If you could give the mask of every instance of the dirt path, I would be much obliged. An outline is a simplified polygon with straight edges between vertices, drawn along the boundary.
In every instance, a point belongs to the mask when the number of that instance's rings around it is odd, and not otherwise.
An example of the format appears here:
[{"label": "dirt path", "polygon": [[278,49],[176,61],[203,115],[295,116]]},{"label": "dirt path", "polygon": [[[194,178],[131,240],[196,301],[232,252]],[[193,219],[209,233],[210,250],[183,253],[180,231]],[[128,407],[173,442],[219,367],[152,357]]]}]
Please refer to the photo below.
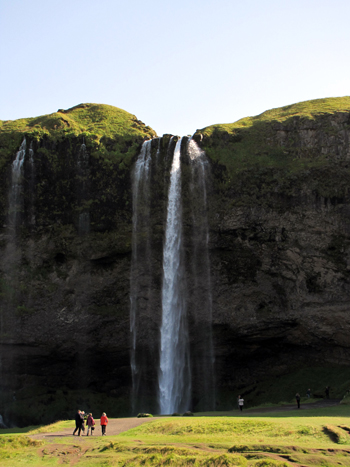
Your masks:
[{"label": "dirt path", "polygon": [[[112,435],[117,435],[123,432],[127,431],[140,425],[149,422],[160,419],[156,417],[152,418],[126,418],[110,419],[107,427],[106,434],[107,436]],[[33,439],[41,439],[45,438],[50,439],[61,437],[71,436],[73,439],[73,432],[75,425],[74,421],[72,421],[72,427],[68,429],[62,431],[50,433],[42,433],[29,436]],[[101,436],[101,429],[98,423],[99,422],[97,419],[93,437],[94,436]],[[77,441],[86,438],[86,435],[82,433],[80,437],[75,434],[74,438]],[[86,428],[85,431],[86,434]]]}]

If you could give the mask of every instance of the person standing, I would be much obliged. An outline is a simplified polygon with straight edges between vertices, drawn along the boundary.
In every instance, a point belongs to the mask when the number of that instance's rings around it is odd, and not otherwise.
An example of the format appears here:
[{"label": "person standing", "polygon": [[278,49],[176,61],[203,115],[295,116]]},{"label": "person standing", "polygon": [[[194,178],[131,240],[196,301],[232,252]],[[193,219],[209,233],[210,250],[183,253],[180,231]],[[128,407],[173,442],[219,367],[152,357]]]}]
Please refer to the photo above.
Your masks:
[{"label": "person standing", "polygon": [[108,423],[108,419],[106,414],[107,413],[103,412],[101,417],[100,422],[102,432],[102,436],[105,435],[106,435],[106,427]]},{"label": "person standing", "polygon": [[297,408],[300,409],[300,398],[301,400],[300,395],[299,393],[296,393],[296,396],[295,396],[297,404]]},{"label": "person standing", "polygon": [[80,410],[78,410],[75,416],[75,420],[76,426],[75,430],[73,432],[73,436],[78,430],[78,436],[80,436],[82,428],[83,420],[83,416]]},{"label": "person standing", "polygon": [[85,427],[86,417],[87,419],[85,411],[81,411],[82,422],[81,429],[83,433],[84,435],[85,433]]},{"label": "person standing", "polygon": [[243,409],[244,404],[244,400],[241,396],[238,401],[238,403],[240,411],[244,410]]},{"label": "person standing", "polygon": [[329,398],[330,394],[330,388],[328,385],[325,389],[326,398],[329,399],[330,397]]},{"label": "person standing", "polygon": [[307,391],[307,397],[310,398],[311,396],[311,391],[310,387]]},{"label": "person standing", "polygon": [[87,420],[87,436],[89,435],[89,431],[90,429],[90,434],[93,435],[93,432],[95,424],[94,417],[93,419],[92,413],[89,413]]}]

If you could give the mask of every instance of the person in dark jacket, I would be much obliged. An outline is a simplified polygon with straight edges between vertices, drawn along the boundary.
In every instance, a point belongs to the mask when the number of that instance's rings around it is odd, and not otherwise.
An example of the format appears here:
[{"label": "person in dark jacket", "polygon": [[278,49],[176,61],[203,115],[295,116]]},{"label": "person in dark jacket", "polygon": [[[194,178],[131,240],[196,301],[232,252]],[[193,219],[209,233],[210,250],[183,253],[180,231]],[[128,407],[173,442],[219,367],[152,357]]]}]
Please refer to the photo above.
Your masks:
[{"label": "person in dark jacket", "polygon": [[330,388],[328,385],[325,389],[326,398],[329,399],[330,397]]},{"label": "person in dark jacket", "polygon": [[93,419],[92,413],[89,413],[87,420],[87,436],[89,435],[89,431],[90,429],[90,434],[93,435],[94,428],[95,424],[94,417]]},{"label": "person in dark jacket", "polygon": [[82,435],[81,434],[82,427],[83,423],[83,416],[80,410],[78,410],[75,416],[75,420],[76,426],[75,430],[73,432],[73,436],[78,430],[78,436]]},{"label": "person in dark jacket", "polygon": [[300,401],[301,397],[300,399],[300,394],[298,393],[296,393],[296,396],[297,408],[300,409]]}]

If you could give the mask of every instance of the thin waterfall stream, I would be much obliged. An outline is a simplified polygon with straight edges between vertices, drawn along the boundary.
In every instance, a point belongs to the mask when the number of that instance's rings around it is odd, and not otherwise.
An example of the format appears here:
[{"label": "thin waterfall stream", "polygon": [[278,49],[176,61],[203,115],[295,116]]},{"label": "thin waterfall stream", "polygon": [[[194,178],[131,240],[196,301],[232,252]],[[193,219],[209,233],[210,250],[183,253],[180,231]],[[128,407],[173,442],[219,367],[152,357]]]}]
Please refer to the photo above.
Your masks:
[{"label": "thin waterfall stream", "polygon": [[20,221],[20,217],[22,210],[22,205],[23,201],[22,190],[23,186],[22,182],[23,174],[23,166],[25,158],[26,150],[26,139],[24,138],[20,147],[12,164],[11,181],[11,185],[9,195],[9,210],[8,221],[10,226],[12,230],[13,235],[15,236],[17,227]]},{"label": "thin waterfall stream", "polygon": [[191,292],[191,305],[193,318],[193,326],[196,337],[196,344],[193,349],[192,362],[193,379],[196,385],[193,389],[200,400],[201,408],[205,410],[215,410],[215,387],[214,354],[212,330],[212,295],[211,274],[209,252],[209,233],[207,196],[209,172],[210,166],[205,152],[201,150],[193,138],[189,139],[187,146],[187,151],[190,161],[191,174],[190,191],[190,198],[192,221],[192,246],[191,261],[193,288]]},{"label": "thin waterfall stream", "polygon": [[141,392],[144,381],[144,368],[143,361],[145,356],[140,345],[140,335],[143,331],[142,326],[143,316],[147,307],[148,297],[151,279],[150,262],[150,186],[151,164],[151,140],[144,142],[140,153],[136,162],[134,170],[132,174],[133,208],[132,255],[131,264],[130,287],[130,321],[131,343],[131,364],[132,386],[132,412],[134,413],[137,409],[146,410],[142,406],[142,396]]}]

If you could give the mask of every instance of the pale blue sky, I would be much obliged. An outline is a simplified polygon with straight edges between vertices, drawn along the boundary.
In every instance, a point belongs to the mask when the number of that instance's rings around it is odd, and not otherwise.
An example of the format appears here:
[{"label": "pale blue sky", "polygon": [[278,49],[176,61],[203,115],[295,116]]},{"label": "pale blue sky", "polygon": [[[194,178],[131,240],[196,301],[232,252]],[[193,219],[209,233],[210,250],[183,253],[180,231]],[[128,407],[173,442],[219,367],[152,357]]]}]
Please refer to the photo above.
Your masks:
[{"label": "pale blue sky", "polygon": [[179,0],[175,1],[141,0],[0,0],[0,119],[5,120],[51,113],[60,108],[68,108],[83,102],[92,102],[114,105],[134,114],[161,135],[165,133],[184,135],[214,123],[229,123],[249,115],[256,115],[268,109],[314,98],[350,95],[350,0],[344,0]]}]

